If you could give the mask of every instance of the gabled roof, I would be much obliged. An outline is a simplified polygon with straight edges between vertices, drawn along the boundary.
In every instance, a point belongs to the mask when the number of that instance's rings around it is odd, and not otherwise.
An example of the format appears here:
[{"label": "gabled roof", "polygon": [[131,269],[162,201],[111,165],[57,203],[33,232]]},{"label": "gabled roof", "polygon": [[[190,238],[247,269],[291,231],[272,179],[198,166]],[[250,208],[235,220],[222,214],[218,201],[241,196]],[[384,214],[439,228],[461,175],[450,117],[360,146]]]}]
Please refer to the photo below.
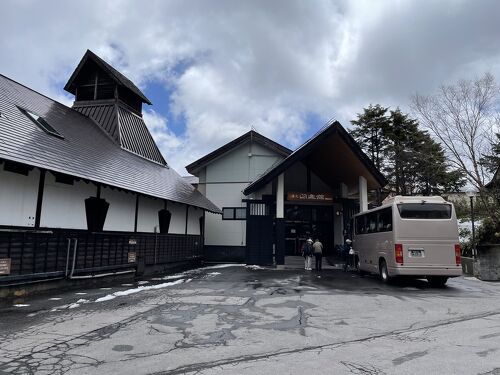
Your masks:
[{"label": "gabled roof", "polygon": [[142,117],[129,110],[123,102],[110,100],[109,101],[91,102],[83,104],[74,105],[73,109],[94,120],[118,145],[131,152],[158,163],[166,165],[167,164],[150,133]]},{"label": "gabled roof", "polygon": [[196,174],[199,169],[204,167],[217,158],[239,146],[251,140],[260,144],[268,148],[285,157],[291,154],[291,150],[268,138],[253,130],[251,130],[230,142],[224,145],[210,153],[186,166],[187,171],[192,174]]},{"label": "gabled roof", "polygon": [[[212,212],[220,213],[220,209],[184,180],[171,168],[147,160],[121,148],[94,121],[78,112],[32,90],[4,76],[0,75],[0,151],[0,159],[7,160],[29,165],[91,181],[158,198],[199,207]],[[19,107],[27,110],[44,118],[63,138],[56,137],[45,132],[20,111]]]},{"label": "gabled roof", "polygon": [[67,91],[73,94],[77,93],[76,92],[74,83],[80,72],[87,62],[90,60],[94,62],[103,70],[113,78],[117,84],[126,88],[133,92],[136,95],[141,98],[142,101],[149,105],[153,104],[149,100],[134,83],[113,67],[90,50],[87,50],[77,67],[69,79],[64,88]]},{"label": "gabled roof", "polygon": [[[331,137],[336,134],[341,138],[351,152],[354,153],[362,164],[374,178],[381,187],[387,184],[387,180],[362,150],[357,143],[337,120],[323,128],[310,139],[287,157],[271,168],[248,186],[243,192],[246,195],[254,192],[272,181],[294,164],[299,161],[305,160],[318,150],[321,145]],[[328,153],[332,150],[328,149],[324,152]],[[314,160],[318,162],[318,155]]]}]

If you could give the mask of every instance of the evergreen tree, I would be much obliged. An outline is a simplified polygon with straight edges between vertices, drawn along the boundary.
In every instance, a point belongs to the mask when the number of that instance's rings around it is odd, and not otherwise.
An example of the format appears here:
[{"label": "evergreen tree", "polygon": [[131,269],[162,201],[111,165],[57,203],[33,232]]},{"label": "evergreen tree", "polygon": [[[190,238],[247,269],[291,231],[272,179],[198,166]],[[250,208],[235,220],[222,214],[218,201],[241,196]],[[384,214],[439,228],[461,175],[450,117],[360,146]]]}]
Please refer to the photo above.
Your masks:
[{"label": "evergreen tree", "polygon": [[484,166],[488,172],[494,174],[500,166],[500,133],[495,133],[496,139],[491,142],[491,150],[489,154],[485,155],[480,159],[480,163]]},{"label": "evergreen tree", "polygon": [[417,121],[397,109],[387,114],[388,109],[379,105],[373,106],[369,105],[362,114],[358,114],[358,119],[351,122],[356,128],[350,132],[378,168],[385,174],[389,182],[388,188],[395,193],[401,195],[432,195],[458,191],[465,183],[463,175],[456,170],[450,170],[443,149],[440,144],[434,141],[427,132],[420,129]]},{"label": "evergreen tree", "polygon": [[363,113],[357,115],[359,119],[350,122],[356,127],[351,132],[351,134],[361,147],[367,154],[378,169],[381,169],[384,158],[384,153],[387,147],[387,142],[386,131],[390,122],[387,116],[388,107],[387,109],[378,104],[374,106],[370,104],[369,108],[365,108]]}]

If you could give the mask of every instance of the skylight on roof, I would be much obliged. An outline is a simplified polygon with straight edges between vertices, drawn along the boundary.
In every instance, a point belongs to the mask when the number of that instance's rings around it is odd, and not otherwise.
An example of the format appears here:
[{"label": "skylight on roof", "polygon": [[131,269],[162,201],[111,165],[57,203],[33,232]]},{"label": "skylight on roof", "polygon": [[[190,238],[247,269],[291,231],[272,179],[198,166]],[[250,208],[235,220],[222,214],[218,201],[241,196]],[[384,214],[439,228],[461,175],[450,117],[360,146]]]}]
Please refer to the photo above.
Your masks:
[{"label": "skylight on roof", "polygon": [[23,113],[30,119],[40,128],[47,133],[60,138],[64,138],[61,134],[56,131],[45,119],[38,115],[25,109],[18,107],[22,113]]}]

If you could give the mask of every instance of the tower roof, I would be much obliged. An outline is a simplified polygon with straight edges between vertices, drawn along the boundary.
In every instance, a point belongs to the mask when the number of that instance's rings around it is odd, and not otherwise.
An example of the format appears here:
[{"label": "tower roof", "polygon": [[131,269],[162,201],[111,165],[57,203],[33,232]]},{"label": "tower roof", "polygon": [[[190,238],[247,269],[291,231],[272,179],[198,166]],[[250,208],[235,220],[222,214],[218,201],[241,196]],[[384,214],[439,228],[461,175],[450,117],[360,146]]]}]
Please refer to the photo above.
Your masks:
[{"label": "tower roof", "polygon": [[66,84],[64,89],[72,94],[76,94],[76,81],[85,66],[91,61],[95,63],[100,68],[110,76],[118,85],[127,89],[132,93],[141,99],[142,102],[151,105],[151,102],[134,83],[113,67],[90,50],[87,50],[73,73]]}]

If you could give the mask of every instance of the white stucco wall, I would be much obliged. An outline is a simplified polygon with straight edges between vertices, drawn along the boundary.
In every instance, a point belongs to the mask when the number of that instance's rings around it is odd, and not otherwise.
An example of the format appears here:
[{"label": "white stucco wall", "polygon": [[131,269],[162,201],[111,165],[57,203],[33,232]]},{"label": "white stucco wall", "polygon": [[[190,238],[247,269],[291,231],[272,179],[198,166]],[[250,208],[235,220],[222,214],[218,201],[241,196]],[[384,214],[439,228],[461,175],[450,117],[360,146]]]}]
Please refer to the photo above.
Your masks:
[{"label": "white stucco wall", "polygon": [[171,220],[169,230],[169,234],[185,234],[186,220],[186,205],[172,202],[168,202],[167,208],[171,213]]},{"label": "white stucco wall", "polygon": [[[247,142],[214,160],[199,173],[199,191],[219,207],[247,207],[241,200],[249,197],[243,195],[242,190],[273,165],[284,158],[274,151],[254,142]],[[217,215],[206,212],[205,221],[205,245],[232,246],[246,246],[246,220],[222,220],[222,215]],[[263,193],[270,194],[273,186],[270,184],[259,192],[258,197]],[[256,194],[252,195],[257,198]]]},{"label": "white stucco wall", "polygon": [[157,233],[159,231],[159,224],[158,211],[164,208],[164,204],[163,200],[159,199],[149,198],[151,197],[140,196],[139,201],[138,213],[138,217],[137,232],[154,232],[156,226]]},{"label": "white stucco wall", "polygon": [[200,234],[200,219],[203,215],[203,211],[202,209],[190,206],[189,208],[188,221],[188,227],[187,234],[191,234],[198,235]]},{"label": "white stucco wall", "polygon": [[35,223],[35,219],[37,196],[40,171],[37,168],[29,172],[28,176],[2,170],[4,165],[0,165],[0,225],[17,226],[24,226],[33,227]]},{"label": "white stucco wall", "polygon": [[271,150],[258,144],[248,142],[241,145],[213,161],[205,168],[205,172],[200,175],[200,183],[249,182],[253,181],[256,177],[260,175],[277,162],[283,158]]},{"label": "white stucco wall", "polygon": [[40,224],[41,227],[55,228],[81,229],[87,229],[86,215],[85,210],[85,199],[91,196],[95,196],[97,187],[91,183],[86,183],[82,181],[75,181],[73,185],[60,183],[55,181],[55,177],[49,171],[46,174]]},{"label": "white stucco wall", "polygon": [[106,231],[126,231],[131,232],[134,230],[135,218],[135,210],[136,196],[135,194],[117,190],[113,190],[109,188],[101,188],[101,198],[103,198],[110,204],[103,229]]},{"label": "white stucco wall", "polygon": [[[205,245],[236,246],[244,246],[246,243],[246,220],[222,220],[222,215],[219,215],[207,213],[205,220]],[[220,208],[225,207],[246,207],[242,202],[243,194],[241,191],[249,184],[243,183],[227,183],[223,184],[211,184],[207,185],[207,197]]]}]

